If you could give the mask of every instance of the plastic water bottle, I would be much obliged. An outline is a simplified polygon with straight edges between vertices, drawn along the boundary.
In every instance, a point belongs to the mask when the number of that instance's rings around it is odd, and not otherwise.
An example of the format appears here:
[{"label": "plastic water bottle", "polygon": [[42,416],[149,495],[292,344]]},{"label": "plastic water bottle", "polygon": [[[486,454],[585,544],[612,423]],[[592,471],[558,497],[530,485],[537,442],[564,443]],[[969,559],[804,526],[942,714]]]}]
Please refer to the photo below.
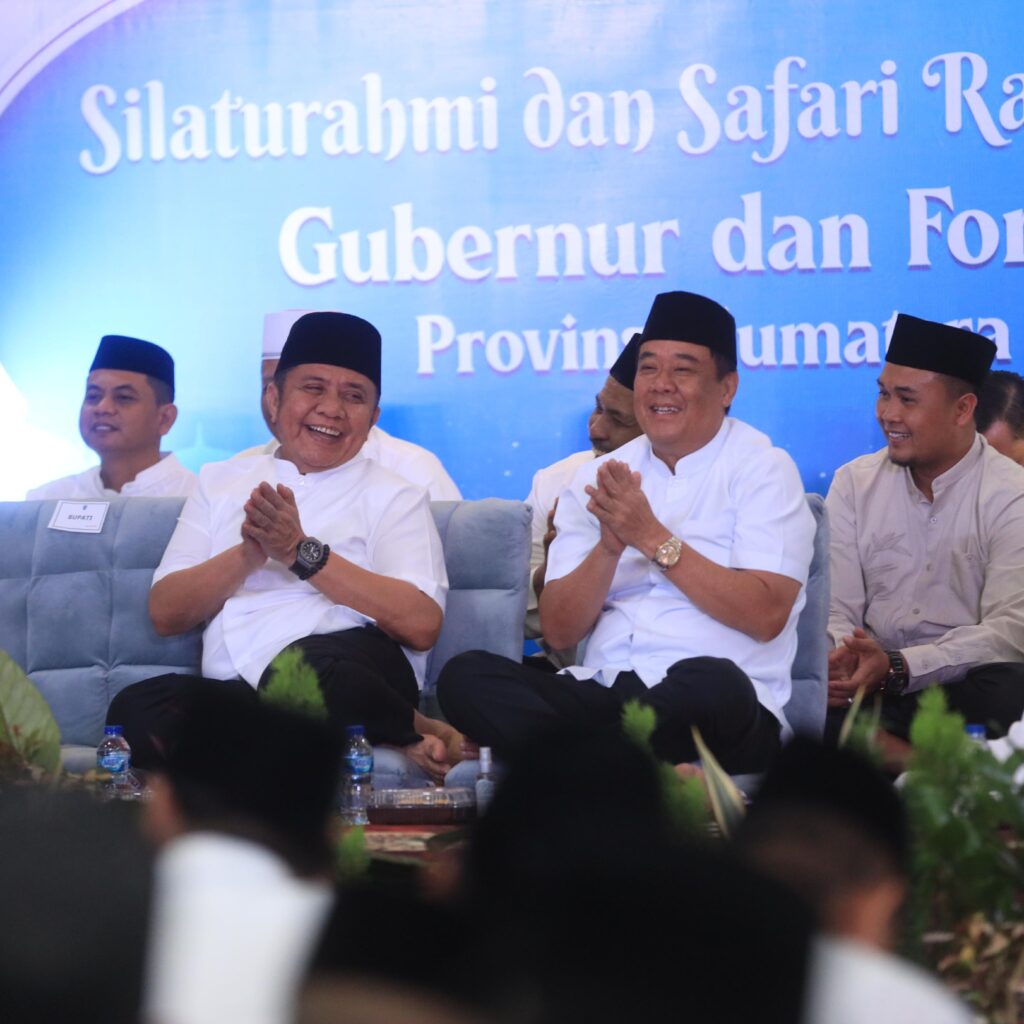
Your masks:
[{"label": "plastic water bottle", "polygon": [[477,812],[478,816],[484,813],[493,796],[496,784],[493,774],[492,752],[490,747],[481,747],[479,753],[479,769],[475,784],[475,791]]},{"label": "plastic water bottle", "polygon": [[367,809],[372,789],[373,749],[365,737],[365,730],[361,724],[346,727],[346,741],[343,757],[344,778],[342,808],[342,818],[345,824],[354,825],[364,825],[368,823]]},{"label": "plastic water bottle", "polygon": [[113,796],[131,795],[136,787],[131,771],[131,749],[123,734],[123,727],[119,725],[106,725],[104,731],[104,736],[96,751],[97,772],[110,774],[110,780],[104,784],[105,790]]}]

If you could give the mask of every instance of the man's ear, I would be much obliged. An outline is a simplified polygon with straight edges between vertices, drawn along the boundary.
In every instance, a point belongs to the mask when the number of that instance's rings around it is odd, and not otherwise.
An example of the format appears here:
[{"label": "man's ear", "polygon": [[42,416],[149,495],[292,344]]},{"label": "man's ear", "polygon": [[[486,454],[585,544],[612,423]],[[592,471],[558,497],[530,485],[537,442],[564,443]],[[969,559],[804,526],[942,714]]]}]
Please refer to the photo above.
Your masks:
[{"label": "man's ear", "polygon": [[280,393],[277,385],[276,380],[271,380],[266,387],[266,401],[271,423],[276,425],[280,406]]},{"label": "man's ear", "polygon": [[971,391],[962,395],[957,399],[956,406],[956,414],[955,421],[958,426],[965,426],[973,421],[975,412],[977,405],[977,395]]},{"label": "man's ear", "polygon": [[380,415],[380,408],[379,403],[375,408],[372,418],[371,427],[376,425],[379,419]]},{"label": "man's ear", "polygon": [[177,419],[178,411],[174,403],[167,403],[159,407],[158,412],[159,433],[161,437],[166,435],[173,426]]},{"label": "man's ear", "polygon": [[730,371],[722,377],[721,382],[723,389],[723,407],[727,409],[733,404],[738,389],[739,380],[737,371]]}]

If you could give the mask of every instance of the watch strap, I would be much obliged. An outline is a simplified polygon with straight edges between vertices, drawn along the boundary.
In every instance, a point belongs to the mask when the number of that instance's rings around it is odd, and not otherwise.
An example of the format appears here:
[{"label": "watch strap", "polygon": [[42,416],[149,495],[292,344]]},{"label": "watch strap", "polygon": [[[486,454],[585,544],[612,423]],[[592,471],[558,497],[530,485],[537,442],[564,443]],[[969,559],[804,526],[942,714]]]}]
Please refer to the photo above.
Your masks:
[{"label": "watch strap", "polygon": [[[310,563],[298,556],[295,561],[289,568],[299,579],[304,581],[309,579],[323,568],[327,563],[330,553],[330,546],[324,542],[321,546],[321,553],[319,558],[315,563]],[[310,538],[304,538],[299,546],[300,550],[303,543]]]}]

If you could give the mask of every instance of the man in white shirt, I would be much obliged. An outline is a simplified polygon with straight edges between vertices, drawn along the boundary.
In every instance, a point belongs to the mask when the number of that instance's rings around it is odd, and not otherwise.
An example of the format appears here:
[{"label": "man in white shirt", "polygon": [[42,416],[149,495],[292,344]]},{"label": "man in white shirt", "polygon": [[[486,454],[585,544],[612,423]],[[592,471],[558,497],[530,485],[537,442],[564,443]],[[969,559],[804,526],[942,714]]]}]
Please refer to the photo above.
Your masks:
[{"label": "man in white shirt", "polygon": [[[407,480],[427,490],[432,501],[461,500],[461,493],[435,454],[420,446],[392,436],[375,424],[371,427],[364,449],[365,455]],[[265,423],[274,437],[264,445],[256,446],[239,453],[238,458],[254,454],[272,454],[280,444],[270,417],[267,395],[277,369],[283,345],[293,324],[302,316],[311,311],[291,309],[266,315],[264,319],[261,370],[261,409]]]},{"label": "man in white shirt", "polygon": [[838,469],[826,500],[830,520],[832,593],[829,632],[834,645],[829,664],[829,731],[835,731],[859,687],[883,696],[883,719],[894,734],[905,738],[922,688],[944,684],[949,705],[999,736],[1024,712],[1024,469],[999,453],[975,430],[976,397],[996,351],[993,341],[970,332],[900,314],[878,383],[877,416],[888,446]]},{"label": "man in white shirt", "polygon": [[968,1024],[972,1018],[966,1006],[927,972],[893,954],[901,910],[907,894],[910,845],[905,809],[894,788],[869,761],[850,749],[829,749],[803,737],[787,746],[768,773],[734,839],[739,857],[791,890],[815,915],[819,929],[810,964],[805,1021],[811,1024]]},{"label": "man in white shirt", "polygon": [[253,1024],[280,1024],[293,1019],[294,998],[333,900],[333,852],[329,832],[341,760],[340,742],[324,724],[307,716],[288,712],[225,687],[209,688],[199,697],[168,755],[165,771],[150,774],[151,797],[143,809],[144,831],[158,846],[151,941],[145,995],[145,1019],[166,1024],[205,1024],[229,1020]]},{"label": "man in white shirt", "polygon": [[[595,406],[587,424],[591,449],[574,453],[536,472],[527,501],[532,510],[531,583],[526,616],[525,633],[529,639],[541,638],[538,602],[545,580],[548,550],[555,534],[554,515],[559,496],[570,483],[577,469],[595,457],[615,450],[639,435],[641,431],[633,410],[633,384],[636,371],[636,356],[640,337],[639,333],[634,335],[618,357],[601,389],[595,397]],[[548,657],[558,668],[572,663],[573,652],[547,650]]]},{"label": "man in white shirt", "polygon": [[86,391],[80,414],[80,432],[85,443],[100,456],[100,465],[84,472],[53,481],[28,491],[27,500],[50,499],[105,499],[116,495],[153,497],[189,495],[196,484],[195,474],[185,468],[173,454],[160,452],[161,439],[168,433],[178,416],[174,400],[174,362],[164,349],[150,342],[125,336],[109,335],[102,338],[87,379]]},{"label": "man in white shirt", "polygon": [[795,464],[760,432],[726,415],[737,390],[735,321],[725,309],[707,298],[680,291],[657,296],[641,337],[634,394],[635,412],[644,434],[617,451],[583,465],[560,500],[540,608],[544,635],[554,647],[567,648],[588,637],[583,663],[556,676],[478,651],[451,660],[438,681],[439,700],[449,720],[478,743],[506,752],[546,726],[569,721],[597,728],[618,728],[623,702],[638,698],[659,713],[653,748],[663,758],[677,763],[697,757],[691,729],[695,724],[728,771],[761,771],[778,748],[785,723],[783,708],[790,695],[790,673],[815,527]]},{"label": "man in white shirt", "polygon": [[[268,396],[272,421],[282,443],[275,453],[203,466],[196,492],[186,504],[154,578],[149,609],[158,634],[174,635],[204,624],[202,676],[256,689],[269,681],[271,661],[285,648],[297,648],[317,673],[329,716],[337,727],[363,723],[369,741],[397,746],[430,774],[440,778],[458,755],[460,739],[449,726],[423,717],[417,709],[427,654],[440,632],[447,589],[443,552],[425,491],[366,458],[362,447],[379,411],[381,336],[371,324],[347,313],[311,313],[293,325]],[[138,761],[138,748],[158,762],[163,730],[186,712],[191,684],[179,676],[165,676],[126,688],[112,702],[107,719],[122,724]]]}]

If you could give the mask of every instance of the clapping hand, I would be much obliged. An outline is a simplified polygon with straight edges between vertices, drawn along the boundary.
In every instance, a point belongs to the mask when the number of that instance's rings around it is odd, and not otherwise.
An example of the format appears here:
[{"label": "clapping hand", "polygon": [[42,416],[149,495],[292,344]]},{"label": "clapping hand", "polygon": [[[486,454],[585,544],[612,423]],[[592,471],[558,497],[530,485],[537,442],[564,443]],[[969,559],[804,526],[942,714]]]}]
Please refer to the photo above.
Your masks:
[{"label": "clapping hand", "polygon": [[280,483],[276,488],[263,481],[251,494],[244,507],[245,519],[241,529],[243,540],[257,543],[264,555],[290,568],[296,558],[298,545],[305,535],[302,528],[293,490]]}]

